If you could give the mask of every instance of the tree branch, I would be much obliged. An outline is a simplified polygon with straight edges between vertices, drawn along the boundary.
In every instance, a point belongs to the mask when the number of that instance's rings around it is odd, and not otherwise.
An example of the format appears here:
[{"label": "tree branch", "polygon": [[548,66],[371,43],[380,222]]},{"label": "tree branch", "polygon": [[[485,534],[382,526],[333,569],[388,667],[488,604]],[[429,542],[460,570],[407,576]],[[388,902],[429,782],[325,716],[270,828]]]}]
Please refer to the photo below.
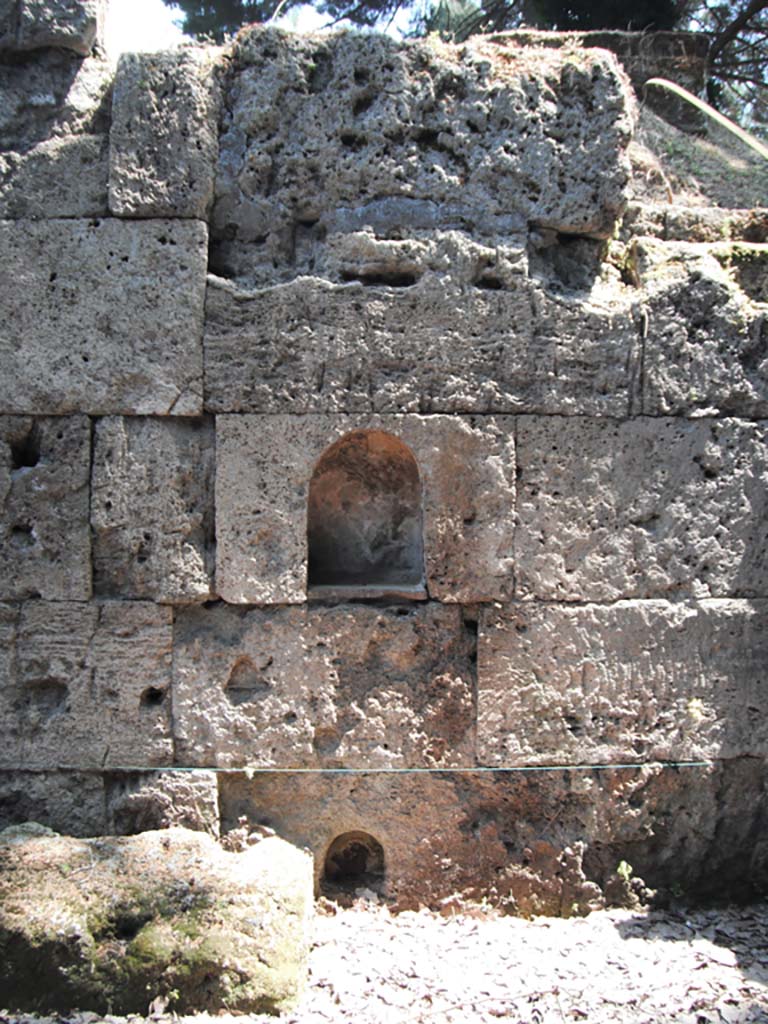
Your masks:
[{"label": "tree branch", "polygon": [[741,31],[753,16],[768,7],[766,0],[751,0],[747,7],[720,32],[712,41],[709,53],[709,59],[711,63],[723,50]]}]

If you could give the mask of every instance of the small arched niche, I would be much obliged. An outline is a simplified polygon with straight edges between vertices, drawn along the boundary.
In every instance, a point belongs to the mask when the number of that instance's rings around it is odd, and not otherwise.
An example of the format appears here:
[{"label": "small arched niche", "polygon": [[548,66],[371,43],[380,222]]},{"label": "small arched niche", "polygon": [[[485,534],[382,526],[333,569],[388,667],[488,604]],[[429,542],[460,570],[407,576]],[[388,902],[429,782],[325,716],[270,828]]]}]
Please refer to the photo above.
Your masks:
[{"label": "small arched niche", "polygon": [[417,599],[425,599],[421,487],[418,466],[409,448],[393,435],[377,430],[359,430],[346,435],[327,449],[317,464],[310,482],[308,509],[308,588],[310,596],[371,597],[396,596]]},{"label": "small arched niche", "polygon": [[383,845],[370,834],[362,831],[351,831],[339,835],[332,841],[325,856],[321,888],[327,893],[351,891],[364,886],[376,892],[383,892],[385,877],[385,859]]}]

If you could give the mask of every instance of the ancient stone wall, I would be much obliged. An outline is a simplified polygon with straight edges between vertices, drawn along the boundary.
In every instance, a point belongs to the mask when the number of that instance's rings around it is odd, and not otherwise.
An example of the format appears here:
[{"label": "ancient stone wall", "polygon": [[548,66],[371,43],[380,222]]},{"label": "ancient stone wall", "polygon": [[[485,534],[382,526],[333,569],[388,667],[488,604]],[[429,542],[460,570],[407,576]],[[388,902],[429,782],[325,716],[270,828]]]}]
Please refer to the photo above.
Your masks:
[{"label": "ancient stone wall", "polygon": [[624,221],[635,100],[614,56],[602,50],[477,39],[462,48],[351,34],[300,37],[264,27],[245,30],[229,47],[123,57],[115,69],[98,48],[99,5],[18,2],[0,5],[0,480],[4,504],[0,529],[0,820],[32,819],[79,835],[186,823],[217,833],[246,817],[314,850],[317,873],[377,883],[402,905],[444,901],[457,891],[492,896],[521,911],[586,909],[622,858],[656,884],[714,893],[759,887],[766,882],[765,822],[768,409],[765,246],[740,240],[745,219],[635,208]]}]

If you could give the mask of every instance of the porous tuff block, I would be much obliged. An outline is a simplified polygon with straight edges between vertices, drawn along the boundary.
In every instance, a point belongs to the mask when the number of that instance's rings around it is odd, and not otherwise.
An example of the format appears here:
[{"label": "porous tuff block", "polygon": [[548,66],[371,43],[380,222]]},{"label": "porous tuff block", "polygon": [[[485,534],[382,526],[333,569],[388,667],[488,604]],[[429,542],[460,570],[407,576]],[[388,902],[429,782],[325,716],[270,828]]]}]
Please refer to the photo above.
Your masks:
[{"label": "porous tuff block", "polygon": [[18,27],[18,0],[0,0],[0,50],[3,50],[15,47]]},{"label": "porous tuff block", "polygon": [[205,601],[210,595],[213,566],[213,506],[214,442],[212,421],[204,420],[107,417],[96,422],[91,501],[94,553],[94,589],[97,595],[124,598],[153,599],[164,603]]},{"label": "porous tuff block", "polygon": [[768,336],[763,309],[753,299],[764,303],[768,246],[723,243],[718,245],[642,240],[635,245],[635,265],[646,297],[647,337],[645,342],[643,411],[650,415],[737,415],[753,417],[768,417]]},{"label": "porous tuff block", "polygon": [[329,847],[338,836],[352,832],[366,832],[382,845],[384,854],[383,888],[399,907],[441,906],[459,891],[470,898],[490,899],[517,913],[573,914],[572,899],[561,900],[563,879],[557,856],[587,837],[587,877],[602,884],[629,855],[636,872],[652,886],[685,885],[687,893],[723,897],[725,889],[749,893],[751,865],[766,808],[763,760],[753,757],[685,769],[659,765],[589,771],[406,774],[296,775],[291,773],[221,774],[220,779],[222,832],[237,826],[240,815],[254,824],[268,824],[283,837],[314,852],[316,880],[321,880]]},{"label": "porous tuff block", "polygon": [[768,651],[768,601],[707,600],[700,602],[633,601],[575,607],[520,603],[501,608],[482,608],[478,645],[478,761],[494,767],[539,764],[592,764],[650,760],[709,760],[747,756],[764,757],[768,751],[768,698],[761,680]]},{"label": "porous tuff block", "polygon": [[86,57],[100,40],[108,0],[37,0],[19,0],[20,13],[17,44],[19,49],[36,49],[46,47],[60,47]]},{"label": "porous tuff block", "polygon": [[66,771],[44,771],[0,770],[0,831],[9,826],[32,822],[76,836],[100,835],[106,832],[104,783],[100,774]]},{"label": "porous tuff block", "polygon": [[595,288],[589,298],[555,295],[516,274],[503,289],[463,285],[452,278],[428,274],[412,287],[396,288],[360,284],[335,285],[310,277],[248,294],[218,278],[210,277],[206,297],[205,352],[206,408],[216,412],[304,413],[311,412],[529,412],[625,416],[634,397],[641,341],[631,306],[636,291],[613,285],[608,303]]},{"label": "porous tuff block", "polygon": [[113,70],[109,62],[95,58],[84,61],[55,48],[28,55],[23,61],[0,62],[0,219],[75,217],[101,216],[107,213],[108,139],[110,92]]},{"label": "porous tuff block", "polygon": [[217,518],[217,593],[228,602],[261,604],[302,603],[307,595],[307,510],[310,480],[318,460],[333,443],[353,432],[380,431],[401,441],[416,458],[423,496],[423,534],[428,596],[453,603],[504,599],[512,590],[512,538],[515,484],[513,420],[505,417],[387,416],[287,416],[223,415],[216,418],[217,442],[216,514]]},{"label": "porous tuff block", "polygon": [[368,605],[239,610],[225,605],[177,611],[174,632],[173,712],[179,762],[198,766],[323,767],[437,767],[474,765],[474,633],[464,625],[458,606],[422,605],[375,607]]},{"label": "porous tuff block", "polygon": [[105,832],[122,835],[178,826],[198,831],[204,831],[218,838],[220,830],[217,773],[199,770],[193,772],[170,769],[166,771],[109,773],[105,776],[104,784],[108,825]]},{"label": "porous tuff block", "polygon": [[148,222],[56,220],[44,222],[0,222],[0,411],[24,413],[161,414],[187,415],[200,413],[202,400],[202,331],[206,254],[206,227],[198,222],[161,221]]},{"label": "porous tuff block", "polygon": [[40,597],[49,600],[87,600],[91,595],[91,539],[88,513],[91,433],[89,420],[86,416],[32,418],[0,415],[0,500],[3,510],[0,526],[0,596],[9,599]]},{"label": "porous tuff block", "polygon": [[623,598],[662,597],[670,593],[697,598],[767,596],[768,546],[768,429],[765,424],[733,420],[634,419],[623,422],[577,418],[522,417],[517,420],[518,522],[515,540],[516,594],[551,600],[611,601]]},{"label": "porous tuff block", "polygon": [[355,209],[374,198],[406,196],[435,203],[439,227],[453,227],[456,205],[465,209],[464,229],[473,234],[477,222],[491,223],[485,235],[495,240],[534,223],[560,231],[608,237],[623,208],[628,172],[626,149],[632,128],[632,104],[624,78],[613,57],[601,51],[582,51],[577,58],[550,50],[509,47],[476,37],[460,48],[437,43],[400,44],[378,35],[299,36],[272,28],[256,28],[241,34],[235,45],[224,105],[230,113],[222,135],[212,225],[216,262],[231,275],[254,284],[274,283],[295,276],[296,237],[308,226],[326,230],[339,209]]},{"label": "porous tuff block", "polygon": [[153,604],[133,602],[94,604],[33,602],[23,603],[15,630],[14,659],[0,688],[0,716],[6,741],[0,751],[0,765],[9,768],[98,768],[139,764],[150,766],[168,764],[171,758],[170,709],[171,610]]},{"label": "porous tuff block", "polygon": [[145,54],[125,54],[120,59],[115,80],[110,147],[109,203],[113,215],[129,217],[181,217],[205,219],[213,197],[213,185],[218,146],[218,112],[220,96],[213,59],[219,50],[185,49],[177,52]]}]

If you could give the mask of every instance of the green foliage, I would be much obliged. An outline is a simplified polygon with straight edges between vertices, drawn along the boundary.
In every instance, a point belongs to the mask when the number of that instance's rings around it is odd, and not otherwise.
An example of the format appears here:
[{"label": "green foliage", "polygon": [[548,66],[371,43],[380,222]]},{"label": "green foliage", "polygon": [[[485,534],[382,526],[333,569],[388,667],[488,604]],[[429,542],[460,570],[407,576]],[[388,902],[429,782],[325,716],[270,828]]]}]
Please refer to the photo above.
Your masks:
[{"label": "green foliage", "polygon": [[[243,25],[269,20],[276,8],[279,0],[218,0],[164,0],[168,5],[177,6],[182,10],[184,17],[182,28],[187,35],[197,38],[211,39],[220,43],[226,35],[238,31]],[[283,10],[297,1],[289,0]]]},{"label": "green foliage", "polygon": [[628,884],[633,875],[633,868],[628,862],[621,860],[618,865],[615,873]]}]

